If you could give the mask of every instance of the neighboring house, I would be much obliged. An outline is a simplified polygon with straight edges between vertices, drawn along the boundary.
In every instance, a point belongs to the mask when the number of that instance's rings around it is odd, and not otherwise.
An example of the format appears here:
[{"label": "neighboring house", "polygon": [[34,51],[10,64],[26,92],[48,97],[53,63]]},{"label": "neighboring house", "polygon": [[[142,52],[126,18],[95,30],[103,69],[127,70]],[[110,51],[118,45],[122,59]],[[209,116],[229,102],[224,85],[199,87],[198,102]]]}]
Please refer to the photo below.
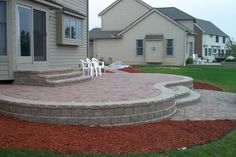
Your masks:
[{"label": "neighboring house", "polygon": [[101,16],[102,24],[102,28],[96,28],[90,31],[90,53],[94,56],[107,62],[118,60],[122,60],[126,63],[133,64],[142,64],[151,63],[167,65],[184,65],[187,58],[192,55],[194,47],[194,26],[195,18],[174,7],[166,8],[154,8],[145,3],[141,0],[117,0],[98,15]]},{"label": "neighboring house", "polygon": [[226,44],[227,44],[229,40],[229,36],[219,29],[219,28],[209,21],[202,20],[200,19],[196,19],[196,23],[194,24],[195,34],[196,32],[195,45],[195,50],[194,50],[197,54],[205,59],[207,59],[211,62],[215,61],[219,61],[223,60],[227,50]]},{"label": "neighboring house", "polygon": [[87,58],[88,40],[88,0],[0,0],[0,80],[9,80],[14,79],[13,71],[22,70],[42,70],[60,68],[71,68],[78,67],[81,58]]}]

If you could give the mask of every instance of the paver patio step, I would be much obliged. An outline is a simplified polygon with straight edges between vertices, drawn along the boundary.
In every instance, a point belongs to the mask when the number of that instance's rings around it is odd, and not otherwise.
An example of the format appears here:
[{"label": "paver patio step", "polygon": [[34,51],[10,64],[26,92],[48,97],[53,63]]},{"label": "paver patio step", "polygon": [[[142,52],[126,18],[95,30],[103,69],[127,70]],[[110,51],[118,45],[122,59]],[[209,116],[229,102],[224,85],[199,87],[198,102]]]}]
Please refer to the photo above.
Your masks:
[{"label": "paver patio step", "polygon": [[178,98],[181,99],[179,98],[184,98],[190,95],[190,89],[184,86],[177,86],[175,91],[177,100]]},{"label": "paver patio step", "polygon": [[69,73],[74,71],[74,69],[70,68],[63,68],[59,69],[53,69],[42,71],[36,71],[36,73],[43,75],[51,75],[60,74]]},{"label": "paver patio step", "polygon": [[56,80],[68,79],[73,78],[79,77],[83,75],[83,73],[79,71],[73,71],[73,72],[58,74],[54,74],[40,75],[38,75],[46,80],[50,81],[51,79],[51,81]]},{"label": "paver patio step", "polygon": [[190,90],[190,95],[186,97],[182,98],[180,98],[176,99],[176,104],[178,108],[190,105],[200,100],[201,95],[199,93],[192,90]]},{"label": "paver patio step", "polygon": [[57,80],[50,81],[46,81],[47,85],[53,87],[58,87],[62,86],[71,85],[76,83],[80,83],[91,80],[93,78],[90,76],[81,76],[79,77],[67,79]]}]

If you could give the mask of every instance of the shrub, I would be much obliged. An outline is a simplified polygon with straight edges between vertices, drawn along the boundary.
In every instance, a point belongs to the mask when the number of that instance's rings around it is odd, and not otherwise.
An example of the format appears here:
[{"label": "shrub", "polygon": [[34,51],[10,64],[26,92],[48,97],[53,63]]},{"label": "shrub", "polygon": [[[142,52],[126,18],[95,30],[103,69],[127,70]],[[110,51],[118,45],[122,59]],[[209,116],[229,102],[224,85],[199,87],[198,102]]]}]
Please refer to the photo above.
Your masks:
[{"label": "shrub", "polygon": [[190,57],[186,60],[186,64],[193,64],[193,59],[194,58]]},{"label": "shrub", "polygon": [[225,58],[225,62],[236,62],[236,58],[232,56],[229,56]]}]

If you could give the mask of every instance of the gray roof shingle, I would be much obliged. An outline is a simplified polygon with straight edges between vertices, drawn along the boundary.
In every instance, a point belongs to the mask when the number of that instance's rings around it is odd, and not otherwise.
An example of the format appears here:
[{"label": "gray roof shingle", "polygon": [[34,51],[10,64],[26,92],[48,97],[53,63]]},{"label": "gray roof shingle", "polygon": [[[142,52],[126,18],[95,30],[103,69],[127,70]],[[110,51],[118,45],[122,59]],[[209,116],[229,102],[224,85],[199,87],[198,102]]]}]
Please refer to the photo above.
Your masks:
[{"label": "gray roof shingle", "polygon": [[121,32],[119,31],[101,31],[101,28],[96,28],[92,29],[89,33],[90,38],[103,39],[118,38],[116,35]]},{"label": "gray roof shingle", "polygon": [[175,20],[194,20],[196,19],[192,16],[174,7],[167,7],[163,8],[154,8],[156,9],[164,14],[169,17]]},{"label": "gray roof shingle", "polygon": [[212,23],[212,22],[200,19],[196,19],[196,23],[205,33],[213,35],[216,35],[228,37],[229,36],[225,33]]}]

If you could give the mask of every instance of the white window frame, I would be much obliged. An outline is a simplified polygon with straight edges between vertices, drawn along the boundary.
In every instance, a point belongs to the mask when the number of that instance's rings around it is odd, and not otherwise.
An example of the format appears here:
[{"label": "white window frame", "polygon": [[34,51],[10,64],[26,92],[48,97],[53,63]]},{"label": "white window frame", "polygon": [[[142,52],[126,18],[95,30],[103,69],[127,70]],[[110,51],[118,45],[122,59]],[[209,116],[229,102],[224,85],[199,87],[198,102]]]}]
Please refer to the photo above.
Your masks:
[{"label": "white window frame", "polygon": [[[63,31],[64,37],[65,39],[74,40],[81,41],[82,37],[82,20],[81,20],[77,18],[72,17],[65,15],[64,16],[64,22],[63,20],[64,28],[64,33]],[[66,31],[65,33],[66,29],[65,22],[67,20],[69,20],[70,26],[70,36],[68,39],[66,36]],[[74,22],[75,22],[75,26],[76,38],[72,38],[72,28],[71,30],[73,23]],[[77,25],[79,22],[79,28],[77,27],[78,25]],[[79,39],[77,33],[79,32]]]},{"label": "white window frame", "polygon": [[[174,41],[176,40],[172,39],[166,39],[166,56],[174,56]],[[168,46],[168,41],[171,40],[172,40],[172,46],[170,46],[172,47]],[[168,54],[168,49],[169,49],[172,48],[172,54]]]},{"label": "white window frame", "polygon": [[[142,39],[137,39],[136,42],[136,56],[143,56],[144,54],[144,40]],[[138,41],[142,41],[142,47],[138,47]],[[138,49],[142,49],[142,54],[138,54]]]},{"label": "white window frame", "polygon": [[[46,34],[48,34],[48,12],[47,10],[40,7],[37,7],[30,5],[22,3],[17,3],[16,6],[16,19],[17,23],[16,27],[17,31],[17,45],[16,49],[17,55],[17,63],[25,63],[42,64],[40,63],[44,64],[48,62],[48,39],[47,37],[46,44],[46,60],[44,61],[35,61],[34,56],[34,34],[33,30],[34,20],[33,13],[34,9],[45,12],[46,14]],[[28,57],[25,57],[21,56],[21,54],[20,50],[21,50],[20,46],[20,42],[19,37],[20,37],[19,16],[19,12],[18,7],[24,8],[26,9],[30,9],[31,13],[30,18],[31,16],[30,31],[30,54],[32,54]]]}]

